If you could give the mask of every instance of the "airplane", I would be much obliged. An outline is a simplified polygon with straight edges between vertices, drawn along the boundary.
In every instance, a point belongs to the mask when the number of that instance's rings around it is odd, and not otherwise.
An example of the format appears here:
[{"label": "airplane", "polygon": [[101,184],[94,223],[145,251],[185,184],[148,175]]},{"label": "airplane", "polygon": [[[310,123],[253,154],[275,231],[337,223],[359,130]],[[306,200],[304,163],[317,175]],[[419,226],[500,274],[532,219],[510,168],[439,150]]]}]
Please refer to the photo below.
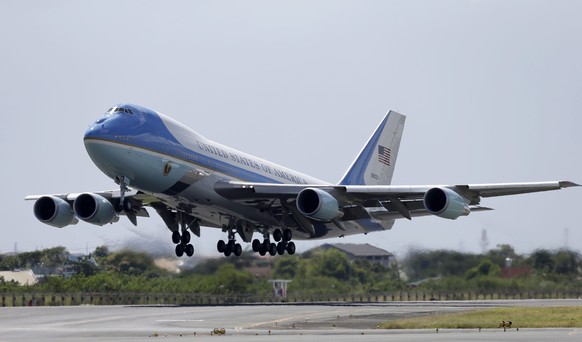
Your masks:
[{"label": "airplane", "polygon": [[[296,250],[294,239],[319,239],[390,230],[397,219],[432,215],[453,220],[472,212],[493,210],[479,205],[482,198],[554,190],[581,185],[568,181],[559,181],[519,183],[435,185],[391,185],[406,117],[395,111],[388,112],[338,184],[329,183],[212,141],[162,113],[132,104],[119,104],[106,111],[105,115],[93,123],[84,135],[84,145],[94,164],[120,187],[116,190],[78,193],[26,196],[25,200],[34,200],[33,214],[43,223],[60,228],[83,221],[100,226],[116,222],[124,215],[137,227],[137,217],[150,217],[146,207],[151,207],[157,212],[171,232],[176,256],[193,256],[192,234],[201,237],[201,226],[221,229],[226,235],[226,240],[218,240],[217,251],[227,256],[241,256],[242,246],[236,241],[237,235],[246,243],[250,243],[253,251],[261,255],[294,254]],[[256,233],[263,238],[253,239]]]}]

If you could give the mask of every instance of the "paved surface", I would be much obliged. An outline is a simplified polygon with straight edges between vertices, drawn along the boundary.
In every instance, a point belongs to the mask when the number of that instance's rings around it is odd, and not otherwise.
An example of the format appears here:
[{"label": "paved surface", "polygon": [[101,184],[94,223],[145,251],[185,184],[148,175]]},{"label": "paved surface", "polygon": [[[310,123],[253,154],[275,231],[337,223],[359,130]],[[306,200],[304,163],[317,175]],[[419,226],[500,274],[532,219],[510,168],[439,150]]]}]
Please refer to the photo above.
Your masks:
[{"label": "paved surface", "polygon": [[[374,304],[326,305],[258,305],[207,307],[162,307],[100,306],[0,308],[0,341],[29,340],[56,341],[139,341],[156,339],[209,341],[217,338],[235,341],[311,341],[315,340],[340,342],[357,340],[372,341],[416,341],[420,340],[443,341],[500,341],[582,341],[582,329],[512,329],[504,333],[502,329],[466,330],[401,330],[382,330],[376,328],[379,323],[392,319],[432,314],[438,312],[456,312],[481,308],[505,306],[582,306],[582,300],[525,300],[521,301],[428,302],[401,302]],[[224,328],[227,333],[223,336],[210,335],[213,328]]]}]

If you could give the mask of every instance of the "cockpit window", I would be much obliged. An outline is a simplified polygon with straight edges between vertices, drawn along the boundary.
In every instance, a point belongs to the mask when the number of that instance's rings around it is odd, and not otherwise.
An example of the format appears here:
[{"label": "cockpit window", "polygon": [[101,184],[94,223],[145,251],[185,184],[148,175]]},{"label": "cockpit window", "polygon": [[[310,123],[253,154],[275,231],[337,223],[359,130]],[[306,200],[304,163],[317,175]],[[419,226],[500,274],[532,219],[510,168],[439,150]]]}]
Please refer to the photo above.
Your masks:
[{"label": "cockpit window", "polygon": [[115,113],[119,113],[121,112],[126,113],[132,115],[133,115],[133,113],[131,109],[127,108],[115,107],[111,107],[106,113],[106,114]]}]

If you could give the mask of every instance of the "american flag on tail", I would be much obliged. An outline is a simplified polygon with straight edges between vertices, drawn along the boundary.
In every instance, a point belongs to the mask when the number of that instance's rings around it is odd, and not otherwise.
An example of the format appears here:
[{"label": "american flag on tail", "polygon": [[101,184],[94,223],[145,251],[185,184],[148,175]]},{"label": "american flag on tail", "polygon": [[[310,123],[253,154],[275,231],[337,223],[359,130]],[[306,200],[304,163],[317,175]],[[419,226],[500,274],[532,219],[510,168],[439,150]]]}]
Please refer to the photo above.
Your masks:
[{"label": "american flag on tail", "polygon": [[391,162],[390,160],[391,158],[391,152],[390,148],[385,147],[380,145],[378,145],[378,161],[388,166],[390,166]]}]

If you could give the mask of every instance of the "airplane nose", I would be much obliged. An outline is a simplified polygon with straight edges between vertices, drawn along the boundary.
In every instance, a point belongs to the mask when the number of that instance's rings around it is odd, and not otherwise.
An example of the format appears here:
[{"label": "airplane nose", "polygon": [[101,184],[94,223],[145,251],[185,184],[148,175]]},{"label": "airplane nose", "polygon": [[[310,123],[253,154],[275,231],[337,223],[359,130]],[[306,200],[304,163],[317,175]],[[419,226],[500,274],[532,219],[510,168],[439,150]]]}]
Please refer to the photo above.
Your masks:
[{"label": "airplane nose", "polygon": [[103,128],[101,125],[96,122],[97,123],[92,124],[86,131],[84,135],[84,139],[97,138],[102,135],[100,132]]},{"label": "airplane nose", "polygon": [[84,135],[84,139],[91,138],[102,138],[109,133],[111,127],[111,123],[114,118],[110,116],[106,116],[101,118],[100,118],[93,123],[87,130]]}]

